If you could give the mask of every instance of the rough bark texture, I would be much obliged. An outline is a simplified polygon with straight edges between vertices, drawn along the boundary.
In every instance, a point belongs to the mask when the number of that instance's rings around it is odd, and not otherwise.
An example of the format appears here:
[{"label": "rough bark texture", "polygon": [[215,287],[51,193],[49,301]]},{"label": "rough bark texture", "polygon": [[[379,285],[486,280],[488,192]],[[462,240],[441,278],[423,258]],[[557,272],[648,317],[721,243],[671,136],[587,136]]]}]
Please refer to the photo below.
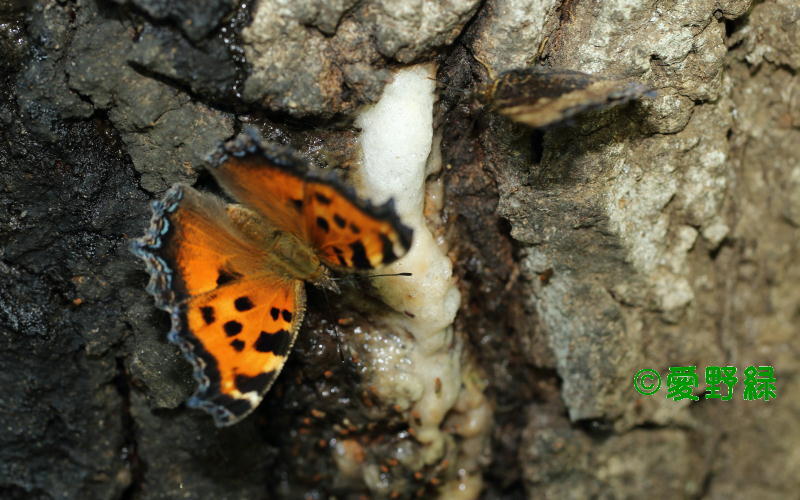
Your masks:
[{"label": "rough bark texture", "polygon": [[[795,0],[509,0],[430,2],[363,0],[238,3],[227,1],[83,0],[32,3],[0,0],[0,424],[0,498],[283,498],[429,495],[455,473],[444,461],[417,467],[396,464],[393,446],[408,439],[407,415],[374,399],[364,379],[360,311],[311,291],[310,313],[285,372],[255,415],[230,429],[215,429],[209,417],[183,407],[193,385],[188,364],[164,337],[169,322],[144,291],[147,276],[126,245],[145,228],[149,201],[178,180],[215,189],[202,170],[207,152],[249,122],[258,125],[268,139],[291,144],[319,165],[356,163],[355,132],[348,124],[355,109],[378,98],[392,66],[437,60],[443,85],[435,121],[443,137],[445,203],[443,218],[463,298],[455,329],[485,372],[486,393],[495,405],[495,424],[482,466],[485,498],[562,497],[785,497],[800,488],[800,380],[798,373],[800,294],[800,7]],[[658,91],[655,98],[587,116],[544,132],[534,132],[483,111],[464,90],[476,90],[501,71],[536,64],[641,80]],[[733,401],[678,402],[635,394],[630,382],[637,368],[734,365],[773,365],[779,398],[769,402],[741,400],[741,384]],[[332,450],[368,442],[371,462],[383,463],[375,484],[343,479]]]}]

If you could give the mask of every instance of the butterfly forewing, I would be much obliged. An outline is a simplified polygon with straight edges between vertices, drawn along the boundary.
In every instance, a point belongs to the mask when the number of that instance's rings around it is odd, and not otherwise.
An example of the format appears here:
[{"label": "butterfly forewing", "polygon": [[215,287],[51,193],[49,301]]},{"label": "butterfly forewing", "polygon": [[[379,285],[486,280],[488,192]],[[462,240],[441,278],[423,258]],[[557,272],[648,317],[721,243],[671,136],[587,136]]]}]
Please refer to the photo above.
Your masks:
[{"label": "butterfly forewing", "polygon": [[608,79],[576,71],[536,67],[517,70],[513,70],[500,75],[489,88],[484,97],[489,103],[490,108],[513,120],[535,128],[546,127],[572,118],[586,111],[610,108],[653,93],[651,89],[639,83]]},{"label": "butterfly forewing", "polygon": [[265,219],[279,228],[299,236],[304,236],[304,228],[302,224],[304,189],[303,177],[294,172],[289,165],[294,160],[277,154],[270,158],[260,153],[260,148],[250,142],[240,141],[231,146],[239,149],[227,151],[219,157],[219,161],[211,170],[218,183],[235,199],[261,214]]},{"label": "butterfly forewing", "polygon": [[378,207],[363,201],[332,175],[311,174],[303,161],[277,146],[262,146],[255,136],[245,134],[227,144],[217,155],[212,173],[228,193],[280,227],[302,237],[316,252],[327,266],[350,270],[369,270],[393,262],[406,253],[411,243],[412,231],[401,223],[391,203]]},{"label": "butterfly forewing", "polygon": [[371,207],[367,210],[358,206],[358,201],[351,195],[331,184],[320,181],[308,181],[304,201],[308,208],[305,212],[305,222],[310,239],[322,259],[331,267],[367,270],[392,263],[406,253],[411,243],[411,230],[400,222],[390,204],[382,207]]}]

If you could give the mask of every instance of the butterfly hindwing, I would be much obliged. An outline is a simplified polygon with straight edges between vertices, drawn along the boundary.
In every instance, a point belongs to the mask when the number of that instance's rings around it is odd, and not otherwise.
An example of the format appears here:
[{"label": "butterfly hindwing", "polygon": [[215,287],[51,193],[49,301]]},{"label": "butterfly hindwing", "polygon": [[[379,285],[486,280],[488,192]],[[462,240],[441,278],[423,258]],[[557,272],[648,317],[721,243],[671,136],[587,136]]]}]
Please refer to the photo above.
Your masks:
[{"label": "butterfly hindwing", "polygon": [[203,408],[213,415],[217,425],[229,425],[241,419],[256,407],[282,368],[301,324],[305,306],[303,282],[290,276],[281,276],[269,270],[267,253],[237,228],[230,211],[242,210],[234,206],[227,206],[215,197],[201,194],[188,186],[177,185],[170,189],[163,200],[154,203],[150,229],[144,237],[133,242],[134,252],[145,260],[151,277],[148,289],[156,298],[157,305],[171,314],[173,327],[168,338],[179,345],[194,367],[199,386],[189,405]]},{"label": "butterfly hindwing", "polygon": [[244,417],[257,406],[276,378],[284,364],[296,337],[304,312],[304,297],[303,282],[299,280],[276,280],[262,276],[237,280],[221,286],[215,292],[193,299],[186,305],[185,330],[191,333],[190,340],[194,353],[204,361],[203,373],[207,380],[202,380],[200,388],[189,402],[190,406],[204,408],[214,415],[219,425],[231,424]]}]

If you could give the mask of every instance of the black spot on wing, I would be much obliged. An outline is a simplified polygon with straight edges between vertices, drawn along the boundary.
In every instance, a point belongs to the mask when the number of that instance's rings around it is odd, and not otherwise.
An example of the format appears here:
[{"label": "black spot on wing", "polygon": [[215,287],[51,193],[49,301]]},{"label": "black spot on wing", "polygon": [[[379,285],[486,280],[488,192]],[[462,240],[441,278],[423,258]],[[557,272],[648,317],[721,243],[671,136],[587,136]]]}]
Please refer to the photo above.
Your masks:
[{"label": "black spot on wing", "polygon": [[234,305],[237,311],[243,312],[252,309],[254,305],[248,296],[243,296],[238,298],[234,301]]},{"label": "black spot on wing", "polygon": [[262,352],[271,352],[279,356],[285,356],[288,352],[290,341],[290,334],[285,330],[280,330],[274,333],[260,332],[259,338],[255,341],[254,346],[257,351]]},{"label": "black spot on wing", "polygon": [[346,224],[346,220],[343,218],[338,214],[334,214],[333,219],[336,224],[339,228],[344,228]]},{"label": "black spot on wing", "polygon": [[330,198],[320,193],[315,193],[315,197],[318,202],[325,205],[330,205],[332,201]]},{"label": "black spot on wing", "polygon": [[200,308],[202,317],[204,321],[207,325],[214,323],[215,319],[214,308],[210,306],[204,306]]},{"label": "black spot on wing", "polygon": [[222,268],[218,270],[218,276],[216,282],[217,286],[221,286],[232,281],[242,276],[240,274],[226,270]]},{"label": "black spot on wing", "polygon": [[223,326],[223,328],[227,336],[231,337],[239,334],[242,330],[242,324],[234,320],[226,322]]},{"label": "black spot on wing", "polygon": [[235,384],[238,390],[243,393],[253,392],[262,393],[270,384],[274,377],[274,371],[270,371],[253,376],[239,375],[235,376]]},{"label": "black spot on wing", "polygon": [[285,309],[281,312],[283,318],[285,322],[290,323],[292,319],[292,313],[289,311]]},{"label": "black spot on wing", "polygon": [[371,269],[372,265],[367,257],[365,247],[359,240],[350,244],[349,246],[353,252],[353,256],[352,260],[355,267],[359,269]]},{"label": "black spot on wing", "polygon": [[392,242],[389,237],[382,233],[380,233],[379,236],[381,241],[382,247],[382,252],[383,256],[382,261],[383,264],[388,264],[398,259],[398,258],[394,251],[394,247]]},{"label": "black spot on wing", "polygon": [[274,307],[272,307],[270,311],[270,314],[273,320],[276,321],[277,321],[280,313],[280,311],[278,308]]},{"label": "black spot on wing", "polygon": [[292,204],[294,208],[298,211],[301,211],[303,207],[303,200],[297,199],[291,199]]},{"label": "black spot on wing", "polygon": [[329,231],[330,227],[328,222],[325,218],[321,217],[318,216],[316,219],[316,223],[318,227],[327,233]]},{"label": "black spot on wing", "polygon": [[361,231],[360,227],[353,223],[352,224],[351,222],[349,226],[351,231],[355,234],[359,234]]},{"label": "black spot on wing", "polygon": [[241,352],[244,348],[245,344],[242,340],[238,339],[234,339],[230,344],[237,352]]}]

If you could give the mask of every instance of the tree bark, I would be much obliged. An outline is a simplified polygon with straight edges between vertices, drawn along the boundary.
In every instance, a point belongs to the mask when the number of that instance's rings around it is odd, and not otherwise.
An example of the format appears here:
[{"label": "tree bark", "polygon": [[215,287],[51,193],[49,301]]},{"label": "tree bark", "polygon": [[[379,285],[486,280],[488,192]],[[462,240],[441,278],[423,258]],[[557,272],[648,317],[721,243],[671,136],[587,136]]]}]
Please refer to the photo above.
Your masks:
[{"label": "tree bark", "polygon": [[[785,496],[800,487],[797,355],[800,293],[800,8],[794,0],[593,1],[589,0],[464,0],[410,3],[371,0],[211,2],[135,0],[11,1],[0,1],[0,424],[0,495],[4,498],[145,498],[453,497],[463,483],[463,496],[488,498]],[[444,203],[430,224],[449,250],[462,301],[452,331],[461,369],[459,400],[443,410],[441,450],[415,435],[415,412],[372,384],[382,368],[364,334],[415,349],[411,336],[376,319],[374,305],[331,297],[309,287],[309,314],[284,372],[255,415],[232,427],[217,430],[209,416],[184,406],[194,387],[190,367],[165,337],[170,321],[145,291],[148,276],[127,245],[146,228],[151,201],[177,181],[220,192],[204,169],[209,151],[250,124],[268,140],[291,145],[317,167],[359,166],[359,143],[353,121],[362,106],[376,102],[397,67],[430,61],[438,65],[434,134],[441,139],[442,170],[428,181],[443,184]],[[498,74],[535,65],[645,83],[655,95],[619,107],[587,113],[543,131],[532,130],[494,113],[476,97]],[[699,379],[697,402],[639,395],[630,383],[638,369],[653,368],[663,376],[678,366],[695,366]],[[744,371],[749,366],[774,366],[778,396],[770,401],[743,401]],[[736,366],[739,379],[732,402],[704,398],[704,370],[710,366]],[[486,427],[466,435],[467,409],[481,408]]]}]

